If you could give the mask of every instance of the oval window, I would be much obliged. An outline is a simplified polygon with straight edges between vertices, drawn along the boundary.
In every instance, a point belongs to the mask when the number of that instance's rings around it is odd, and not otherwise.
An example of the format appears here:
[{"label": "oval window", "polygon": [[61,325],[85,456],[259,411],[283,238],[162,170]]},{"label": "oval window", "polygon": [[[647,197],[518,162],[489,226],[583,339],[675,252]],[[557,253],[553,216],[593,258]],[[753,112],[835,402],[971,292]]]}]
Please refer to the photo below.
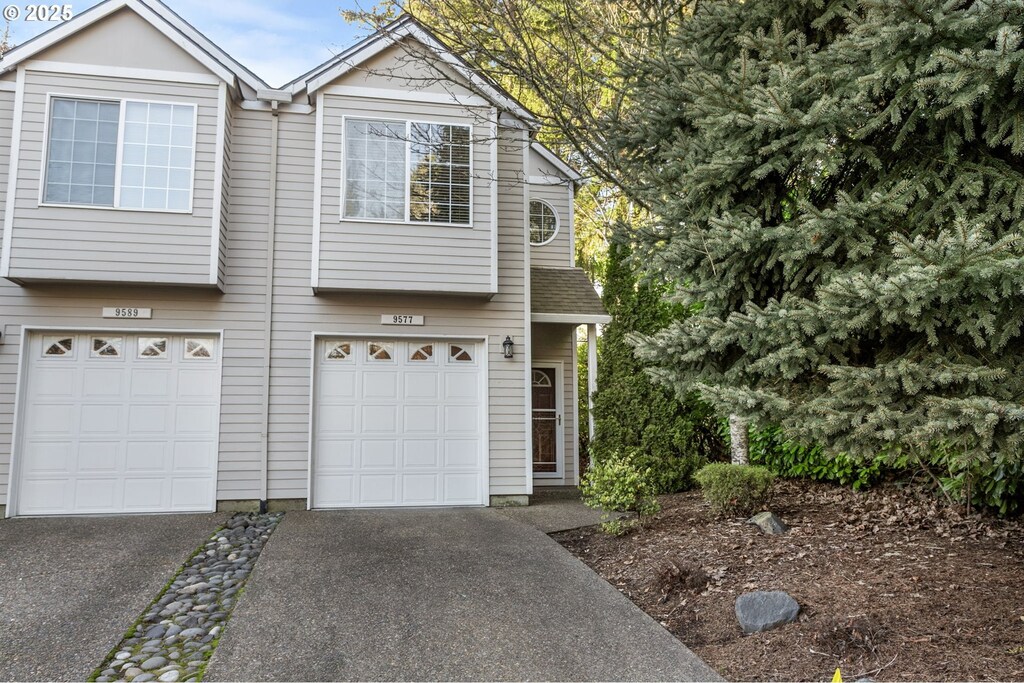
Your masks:
[{"label": "oval window", "polygon": [[529,216],[530,244],[535,245],[542,245],[552,241],[558,230],[558,220],[557,215],[553,208],[545,202],[540,200],[530,200]]}]

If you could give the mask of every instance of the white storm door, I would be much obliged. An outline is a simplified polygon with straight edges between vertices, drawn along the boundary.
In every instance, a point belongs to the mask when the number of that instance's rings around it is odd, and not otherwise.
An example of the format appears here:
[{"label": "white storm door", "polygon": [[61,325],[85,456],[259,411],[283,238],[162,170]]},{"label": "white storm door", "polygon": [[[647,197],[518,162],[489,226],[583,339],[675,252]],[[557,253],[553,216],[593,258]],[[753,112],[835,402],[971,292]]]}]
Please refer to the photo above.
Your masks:
[{"label": "white storm door", "polygon": [[18,515],[46,515],[213,511],[215,498],[220,402],[220,340],[217,336],[122,333],[46,333],[28,336],[20,450],[16,454],[19,477],[17,508]]},{"label": "white storm door", "polygon": [[483,505],[485,402],[483,388],[483,367],[479,343],[430,340],[358,339],[324,339],[317,342],[317,364],[312,507],[358,507]]}]

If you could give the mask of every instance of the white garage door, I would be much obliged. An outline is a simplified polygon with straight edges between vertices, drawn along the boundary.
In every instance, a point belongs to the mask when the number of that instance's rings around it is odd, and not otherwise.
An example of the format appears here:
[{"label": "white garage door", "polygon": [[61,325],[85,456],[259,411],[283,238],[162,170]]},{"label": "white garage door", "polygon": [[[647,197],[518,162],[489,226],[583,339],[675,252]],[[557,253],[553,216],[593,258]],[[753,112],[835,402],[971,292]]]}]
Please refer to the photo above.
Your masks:
[{"label": "white garage door", "polygon": [[218,441],[220,382],[219,339],[206,335],[48,333],[29,336],[20,444],[17,465],[20,472],[16,511],[22,515],[208,511],[214,510]]},{"label": "white garage door", "polygon": [[483,505],[485,399],[483,389],[485,376],[479,343],[430,340],[383,340],[321,339],[317,345],[316,406],[314,428],[313,507],[427,506],[432,505]]}]

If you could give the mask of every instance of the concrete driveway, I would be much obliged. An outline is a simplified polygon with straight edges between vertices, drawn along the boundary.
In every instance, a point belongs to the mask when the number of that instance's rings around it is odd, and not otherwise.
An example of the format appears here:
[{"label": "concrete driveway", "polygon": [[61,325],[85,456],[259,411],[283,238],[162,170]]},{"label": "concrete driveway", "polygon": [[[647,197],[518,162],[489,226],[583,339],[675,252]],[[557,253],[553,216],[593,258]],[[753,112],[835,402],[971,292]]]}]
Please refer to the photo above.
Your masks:
[{"label": "concrete driveway", "polygon": [[0,680],[86,680],[189,555],[229,516],[222,514],[22,519],[0,521]]},{"label": "concrete driveway", "polygon": [[718,680],[718,676],[663,628],[542,532],[488,510],[289,512],[265,548],[208,667],[204,680]]}]

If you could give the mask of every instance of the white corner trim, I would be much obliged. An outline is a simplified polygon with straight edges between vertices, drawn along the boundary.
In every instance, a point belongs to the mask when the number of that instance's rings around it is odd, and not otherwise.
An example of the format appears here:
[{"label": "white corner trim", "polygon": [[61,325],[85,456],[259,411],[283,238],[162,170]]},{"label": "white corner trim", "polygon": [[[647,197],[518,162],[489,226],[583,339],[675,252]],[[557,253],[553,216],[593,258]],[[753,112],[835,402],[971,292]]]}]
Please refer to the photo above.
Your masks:
[{"label": "white corner trim", "polygon": [[499,218],[498,204],[499,200],[498,183],[499,174],[498,169],[499,160],[498,139],[499,131],[497,121],[498,112],[496,107],[491,107],[491,113],[490,170],[489,176],[490,188],[490,219],[491,241],[491,293],[498,294],[498,274],[499,263],[498,258],[498,242]]},{"label": "white corner trim", "polygon": [[472,95],[457,95],[446,93],[439,93],[412,89],[408,90],[372,87],[343,85],[335,85],[321,88],[322,92],[331,95],[364,98],[392,100],[421,103],[456,105],[471,107],[485,107],[489,105],[489,101],[481,97]]},{"label": "white corner trim", "polygon": [[581,484],[582,474],[580,470],[579,397],[579,373],[577,327],[573,327],[570,331],[572,372],[572,412],[574,420],[572,425],[573,443],[573,466],[574,478],[570,483],[576,485]]},{"label": "white corner trim", "polygon": [[27,357],[25,352],[28,336],[28,329],[26,325],[21,325],[19,349],[18,353],[14,402],[14,411],[11,436],[6,508],[5,517],[10,518],[14,516],[17,508],[19,488],[16,484],[20,479],[20,450],[17,443],[22,431],[21,423],[23,419],[24,411],[20,409],[26,380],[23,375],[27,372]]},{"label": "white corner trim", "polygon": [[[531,298],[531,247],[528,233],[529,209],[530,195],[524,185],[522,191],[523,196],[520,229],[516,231],[523,241],[523,276],[524,336],[525,340],[523,384],[524,402],[524,451],[525,469],[524,473],[527,496],[534,493],[534,484],[532,458],[533,433],[532,426],[532,358],[533,354],[532,341]],[[522,143],[522,160],[524,173],[528,167],[530,155],[530,147],[528,133],[524,131],[518,136]]]},{"label": "white corner trim", "polygon": [[315,407],[315,386],[316,380],[318,335],[314,330],[311,334],[311,350],[309,360],[308,433],[307,462],[307,510],[312,510],[313,490],[314,479],[313,474],[314,441],[315,425],[314,421]]},{"label": "white corner trim", "polygon": [[315,129],[313,206],[311,278],[311,287],[315,290],[319,287],[322,208],[323,156],[324,134],[324,93],[318,92],[317,97]]},{"label": "white corner trim", "polygon": [[591,314],[555,313],[532,313],[531,319],[533,323],[582,324],[606,324],[612,321],[611,315]]},{"label": "white corner trim", "polygon": [[[215,146],[214,186],[214,199],[211,224],[210,285],[217,285],[219,278],[219,259],[222,246],[221,241],[221,225],[223,205],[225,150],[225,145],[227,118],[227,83],[221,82],[218,87],[217,116]],[[195,154],[195,145],[192,152]]]},{"label": "white corner trim", "polygon": [[0,246],[0,277],[9,277],[16,201],[17,177],[19,172],[24,101],[25,75],[25,68],[19,67],[17,73],[13,115],[9,167],[9,172],[5,203],[2,246]]},{"label": "white corner trim", "polygon": [[569,263],[570,267],[576,267],[576,262],[575,241],[576,237],[575,232],[575,194],[574,189],[571,184],[568,188],[568,219],[569,241]]},{"label": "white corner trim", "polygon": [[224,81],[212,74],[159,70],[129,67],[92,65],[64,62],[37,60],[28,60],[24,65],[27,70],[37,72],[56,73],[141,80],[175,82],[204,85],[216,85]]},{"label": "white corner trim", "polygon": [[0,81],[0,92],[15,92],[17,87],[16,82],[4,81]]}]

